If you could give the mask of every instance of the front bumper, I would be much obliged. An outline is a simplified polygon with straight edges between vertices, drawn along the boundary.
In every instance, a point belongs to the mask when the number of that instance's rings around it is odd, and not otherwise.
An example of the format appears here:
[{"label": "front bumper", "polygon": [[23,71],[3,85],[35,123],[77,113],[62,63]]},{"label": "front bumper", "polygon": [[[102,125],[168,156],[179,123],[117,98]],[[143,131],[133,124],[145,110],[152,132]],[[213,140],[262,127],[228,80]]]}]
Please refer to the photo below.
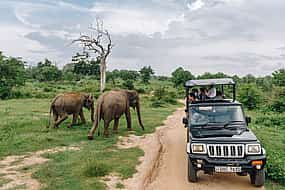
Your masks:
[{"label": "front bumper", "polygon": [[[206,155],[188,154],[189,158],[194,165],[194,167],[198,170],[203,170],[207,173],[213,173],[215,170],[215,166],[224,166],[241,167],[243,173],[244,172],[250,173],[256,170],[256,166],[252,166],[252,161],[261,160],[262,160],[262,164],[260,169],[263,169],[266,163],[266,155],[246,156],[243,158],[232,159],[222,158],[210,158]],[[200,167],[197,166],[201,165],[200,166]]]}]

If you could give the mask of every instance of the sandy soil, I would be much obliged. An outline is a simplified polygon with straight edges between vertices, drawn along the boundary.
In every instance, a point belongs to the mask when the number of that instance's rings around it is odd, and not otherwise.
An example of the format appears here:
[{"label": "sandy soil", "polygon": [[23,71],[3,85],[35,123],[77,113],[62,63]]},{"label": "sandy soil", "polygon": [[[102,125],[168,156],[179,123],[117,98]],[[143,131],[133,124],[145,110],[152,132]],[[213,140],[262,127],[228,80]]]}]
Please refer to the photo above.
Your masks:
[{"label": "sandy soil", "polygon": [[36,190],[40,189],[41,185],[36,179],[32,178],[32,172],[30,171],[26,172],[22,169],[37,165],[42,164],[48,161],[49,159],[43,157],[42,155],[47,153],[51,153],[50,154],[64,151],[73,150],[79,150],[79,147],[72,146],[70,147],[58,147],[50,149],[42,150],[35,152],[28,153],[24,155],[16,156],[9,156],[2,160],[0,160],[0,179],[4,179],[8,182],[6,183],[1,186],[0,185],[0,190],[17,189],[23,189]]},{"label": "sandy soil", "polygon": [[201,172],[198,174],[199,178],[199,183],[189,183],[187,179],[187,165],[186,142],[186,130],[182,124],[182,117],[185,115],[184,108],[181,108],[168,117],[164,124],[164,126],[157,129],[155,133],[141,137],[131,136],[128,138],[122,138],[119,147],[122,148],[127,148],[137,146],[143,149],[146,154],[140,158],[141,163],[137,168],[138,172],[132,178],[122,181],[126,189],[141,190],[171,190],[175,189],[182,190],[204,190],[208,189],[215,190],[242,190],[259,189],[250,185],[249,176],[240,177],[235,174],[222,174],[206,175]]}]

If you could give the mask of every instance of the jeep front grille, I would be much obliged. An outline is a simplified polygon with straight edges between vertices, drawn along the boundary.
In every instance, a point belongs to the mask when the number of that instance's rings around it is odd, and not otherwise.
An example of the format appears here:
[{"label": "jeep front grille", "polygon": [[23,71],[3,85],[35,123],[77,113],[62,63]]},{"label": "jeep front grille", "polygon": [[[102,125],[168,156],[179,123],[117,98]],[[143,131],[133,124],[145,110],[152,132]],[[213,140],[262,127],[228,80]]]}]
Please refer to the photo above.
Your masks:
[{"label": "jeep front grille", "polygon": [[207,149],[209,157],[218,158],[240,158],[244,157],[244,145],[242,144],[207,144]]}]

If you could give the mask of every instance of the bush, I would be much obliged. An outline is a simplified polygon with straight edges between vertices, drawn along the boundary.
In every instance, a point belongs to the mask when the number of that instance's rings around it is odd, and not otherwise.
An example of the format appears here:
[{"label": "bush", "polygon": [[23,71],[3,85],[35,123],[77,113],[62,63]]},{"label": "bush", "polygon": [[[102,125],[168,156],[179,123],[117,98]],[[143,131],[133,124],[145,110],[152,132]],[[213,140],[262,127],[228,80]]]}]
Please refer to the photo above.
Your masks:
[{"label": "bush", "polygon": [[282,86],[285,87],[285,69],[281,69],[277,71],[276,71],[272,74],[273,76],[273,83],[278,86]]},{"label": "bush", "polygon": [[279,113],[284,112],[285,112],[285,89],[284,87],[282,88],[277,88],[275,91],[275,92],[272,104],[271,105],[272,111],[281,112]]},{"label": "bush", "polygon": [[83,172],[85,176],[90,177],[101,177],[107,175],[109,172],[108,167],[104,164],[93,160],[93,162],[89,161],[87,161],[87,163]]},{"label": "bush", "polygon": [[25,79],[25,75],[24,64],[22,61],[15,58],[8,58],[2,55],[1,51],[0,54],[0,99],[4,99],[9,98],[13,95],[11,94],[13,87],[24,85]]},{"label": "bush", "polygon": [[251,84],[243,84],[238,90],[238,98],[240,102],[244,104],[244,106],[250,110],[258,108],[263,100],[261,91],[255,86],[257,85]]},{"label": "bush", "polygon": [[146,66],[144,67],[139,71],[141,76],[141,79],[144,84],[149,84],[149,79],[150,81],[151,77],[154,73],[153,68],[152,70],[151,66]]},{"label": "bush", "polygon": [[267,115],[257,117],[255,123],[255,124],[262,125],[270,127],[275,126],[279,126],[285,129],[285,124],[284,126],[285,120],[285,115],[280,114],[276,115],[277,114],[271,115],[270,116],[267,112]]},{"label": "bush", "polygon": [[151,106],[154,107],[163,107],[163,105],[168,103],[173,104],[175,104],[177,102],[175,96],[175,94],[176,93],[167,91],[165,87],[160,87],[156,89],[155,89],[151,98]]},{"label": "bush", "polygon": [[46,58],[44,62],[39,62],[36,67],[32,68],[33,71],[32,72],[33,78],[36,79],[41,82],[52,81],[56,81],[61,80],[62,76],[62,71],[58,69],[55,65],[51,64],[53,63],[47,59]]},{"label": "bush", "polygon": [[134,89],[134,85],[132,80],[125,80],[122,85],[124,86],[122,87],[129,90],[133,90]]},{"label": "bush", "polygon": [[143,88],[139,88],[135,90],[140,94],[144,94],[145,93],[145,89]]},{"label": "bush", "polygon": [[182,86],[184,85],[186,81],[190,80],[195,78],[192,74],[191,72],[185,70],[181,67],[180,67],[177,69],[173,72],[172,71],[172,76],[171,80],[174,84],[175,87]]}]

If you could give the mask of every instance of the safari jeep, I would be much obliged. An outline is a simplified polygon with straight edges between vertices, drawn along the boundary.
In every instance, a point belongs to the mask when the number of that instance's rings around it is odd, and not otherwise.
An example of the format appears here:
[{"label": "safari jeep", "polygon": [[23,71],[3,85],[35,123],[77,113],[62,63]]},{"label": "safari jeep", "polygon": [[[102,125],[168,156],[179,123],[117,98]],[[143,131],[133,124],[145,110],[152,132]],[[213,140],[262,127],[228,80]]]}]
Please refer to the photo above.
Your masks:
[{"label": "safari jeep", "polygon": [[[245,117],[242,104],[236,101],[236,89],[235,82],[228,77],[223,79],[191,80],[186,82],[186,117],[182,119],[187,129],[187,143],[188,165],[188,178],[189,182],[198,182],[197,173],[200,170],[207,174],[213,174],[214,172],[235,173],[241,176],[245,176],[249,174],[251,184],[258,187],[263,186],[265,179],[265,174],[266,154],[264,149],[252,131],[247,127],[251,120],[250,117]],[[232,99],[225,99],[225,97],[217,99],[214,98],[201,100],[198,99],[191,101],[190,94],[190,90],[194,88],[197,92],[198,88],[206,88],[213,85],[220,92],[224,93],[225,86]]]}]

